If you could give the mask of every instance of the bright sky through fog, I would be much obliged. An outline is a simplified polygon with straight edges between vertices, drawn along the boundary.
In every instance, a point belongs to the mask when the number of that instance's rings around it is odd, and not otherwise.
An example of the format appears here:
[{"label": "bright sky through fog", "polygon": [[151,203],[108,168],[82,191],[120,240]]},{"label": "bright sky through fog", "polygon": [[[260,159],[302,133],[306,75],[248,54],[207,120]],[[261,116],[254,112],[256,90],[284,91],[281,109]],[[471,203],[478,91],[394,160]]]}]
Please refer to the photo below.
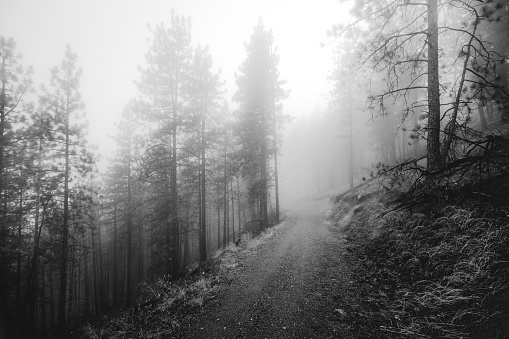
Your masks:
[{"label": "bright sky through fog", "polygon": [[265,26],[273,30],[280,57],[280,72],[291,92],[290,97],[283,102],[285,112],[298,116],[312,111],[317,104],[323,104],[329,91],[329,85],[326,78],[332,66],[333,43],[320,48],[320,43],[328,43],[326,31],[334,24],[348,19],[347,7],[335,0],[165,0],[0,0],[0,35],[14,38],[17,43],[17,51],[23,55],[24,66],[33,65],[35,69],[34,81],[37,87],[49,81],[49,70],[60,63],[63,58],[65,43],[71,43],[73,49],[78,55],[78,64],[83,70],[81,92],[89,121],[89,139],[99,147],[99,151],[106,156],[114,149],[113,142],[107,135],[115,135],[115,125],[125,104],[132,98],[137,96],[137,89],[134,81],[139,79],[138,65],[145,65],[145,54],[148,48],[147,39],[151,36],[146,24],[168,23],[172,7],[177,14],[191,17],[193,44],[208,44],[215,67],[221,69],[222,79],[226,81],[227,97],[229,101],[235,91],[234,74],[246,56],[244,45],[249,39],[259,17],[263,17]]}]

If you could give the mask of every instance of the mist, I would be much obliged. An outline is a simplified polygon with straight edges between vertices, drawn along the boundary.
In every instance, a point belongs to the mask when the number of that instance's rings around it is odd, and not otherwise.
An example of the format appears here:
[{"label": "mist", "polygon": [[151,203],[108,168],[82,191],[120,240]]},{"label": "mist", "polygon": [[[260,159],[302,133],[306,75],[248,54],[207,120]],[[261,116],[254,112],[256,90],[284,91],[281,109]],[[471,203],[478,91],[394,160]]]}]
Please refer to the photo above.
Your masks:
[{"label": "mist", "polygon": [[[139,285],[172,286],[188,273],[234,247],[291,219],[294,207],[313,209],[312,201],[324,201],[381,174],[409,164],[422,173],[437,173],[464,155],[463,139],[472,135],[479,138],[508,117],[508,85],[507,40],[507,6],[483,7],[483,20],[473,18],[478,13],[445,5],[437,14],[433,33],[419,13],[414,21],[405,11],[398,20],[405,25],[383,21],[387,13],[372,19],[374,1],[324,1],[319,4],[289,1],[218,1],[154,2],[122,1],[73,3],[57,0],[41,3],[24,0],[7,3],[0,14],[1,119],[0,138],[0,262],[0,336],[35,337],[63,337],[93,318],[115,309],[135,305]],[[461,27],[438,33],[438,22]],[[502,12],[501,26],[490,26],[495,12]],[[302,234],[309,234],[310,219],[299,225]],[[471,20],[467,26],[449,16]],[[321,236],[329,234],[323,224]]]}]

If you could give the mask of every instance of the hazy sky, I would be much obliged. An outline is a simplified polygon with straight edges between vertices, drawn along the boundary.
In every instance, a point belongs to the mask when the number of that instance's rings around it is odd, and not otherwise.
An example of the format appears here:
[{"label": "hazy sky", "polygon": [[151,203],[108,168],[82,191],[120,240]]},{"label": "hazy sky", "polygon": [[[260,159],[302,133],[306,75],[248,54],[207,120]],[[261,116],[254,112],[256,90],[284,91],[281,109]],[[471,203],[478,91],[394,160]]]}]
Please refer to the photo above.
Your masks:
[{"label": "hazy sky", "polygon": [[329,87],[326,78],[331,68],[333,44],[320,47],[320,43],[328,43],[326,32],[333,24],[348,19],[347,8],[335,0],[143,0],[0,0],[0,35],[14,38],[17,43],[17,51],[23,54],[23,65],[34,65],[35,70],[34,83],[38,86],[49,81],[49,70],[60,63],[63,58],[65,43],[71,43],[73,49],[78,55],[78,65],[83,68],[81,91],[90,123],[89,130],[90,140],[99,146],[101,153],[106,155],[113,149],[112,142],[106,135],[115,135],[115,124],[125,104],[138,93],[134,81],[139,78],[138,65],[145,65],[144,57],[148,48],[147,39],[151,36],[146,25],[168,22],[172,7],[178,15],[190,16],[191,20],[193,44],[208,44],[216,68],[221,69],[222,80],[226,81],[227,97],[229,101],[235,91],[234,74],[246,56],[244,45],[248,40],[259,17],[263,18],[266,27],[272,28],[280,55],[280,71],[282,78],[288,81],[287,88],[291,89],[291,95],[284,103],[284,111],[298,116],[310,112],[317,104],[324,103]]}]

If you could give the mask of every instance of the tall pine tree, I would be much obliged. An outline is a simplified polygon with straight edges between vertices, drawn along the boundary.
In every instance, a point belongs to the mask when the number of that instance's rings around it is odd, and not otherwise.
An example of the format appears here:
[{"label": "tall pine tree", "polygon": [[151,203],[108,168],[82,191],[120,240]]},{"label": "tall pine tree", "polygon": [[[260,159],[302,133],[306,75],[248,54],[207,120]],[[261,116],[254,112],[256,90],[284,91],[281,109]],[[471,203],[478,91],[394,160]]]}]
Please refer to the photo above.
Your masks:
[{"label": "tall pine tree", "polygon": [[268,227],[268,205],[269,161],[271,153],[277,149],[275,142],[277,138],[274,128],[277,104],[285,95],[281,88],[277,66],[278,58],[276,53],[272,31],[265,28],[261,18],[260,18],[246,47],[247,55],[236,76],[236,82],[238,89],[233,98],[240,106],[237,112],[237,133],[241,147],[240,156],[243,161],[244,174],[249,177],[250,187],[250,195],[252,203],[256,202],[259,206],[258,213],[262,228]]},{"label": "tall pine tree", "polygon": [[43,94],[41,98],[41,103],[52,117],[55,142],[59,147],[54,150],[54,170],[60,173],[62,199],[61,201],[63,214],[61,227],[60,264],[60,279],[58,313],[58,327],[61,332],[65,328],[66,320],[66,306],[68,281],[70,202],[70,192],[73,188],[72,180],[84,176],[91,171],[92,158],[87,149],[84,134],[86,130],[84,107],[79,90],[79,85],[82,72],[77,65],[77,54],[72,51],[71,44],[66,44],[64,58],[61,64],[51,70],[51,76],[49,88],[43,87]]},{"label": "tall pine tree", "polygon": [[162,197],[170,195],[169,206],[165,206],[163,202],[156,208],[170,211],[168,216],[161,210],[161,222],[166,224],[165,236],[166,242],[166,251],[165,273],[177,278],[180,267],[180,245],[178,175],[178,149],[182,139],[180,135],[188,123],[184,110],[183,100],[185,85],[189,77],[189,67],[192,55],[191,43],[190,20],[183,17],[177,16],[172,10],[169,27],[161,23],[152,30],[153,38],[150,43],[146,58],[148,64],[147,68],[141,68],[142,77],[139,86],[140,91],[147,96],[151,103],[151,112],[147,117],[152,123],[152,136],[148,146],[153,150],[158,149],[157,157],[169,159],[169,168],[159,172],[159,174],[166,172],[169,176],[169,185],[163,182],[168,180],[164,177],[161,187],[165,187],[170,192],[162,192]]}]

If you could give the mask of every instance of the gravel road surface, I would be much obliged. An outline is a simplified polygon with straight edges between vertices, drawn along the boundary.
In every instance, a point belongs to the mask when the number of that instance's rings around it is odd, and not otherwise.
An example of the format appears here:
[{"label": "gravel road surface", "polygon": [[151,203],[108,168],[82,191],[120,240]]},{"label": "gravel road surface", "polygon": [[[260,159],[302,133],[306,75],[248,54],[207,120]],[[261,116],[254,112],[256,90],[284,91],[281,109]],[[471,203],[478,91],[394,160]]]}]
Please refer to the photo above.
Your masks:
[{"label": "gravel road surface", "polygon": [[348,316],[342,308],[342,301],[349,288],[348,269],[345,258],[346,245],[341,233],[331,230],[317,205],[302,204],[293,212],[289,213],[290,217],[283,225],[278,228],[275,235],[249,255],[244,257],[235,272],[231,284],[224,289],[215,302],[208,303],[190,324],[189,328],[181,337],[188,338],[355,338],[351,330],[341,319]]}]

